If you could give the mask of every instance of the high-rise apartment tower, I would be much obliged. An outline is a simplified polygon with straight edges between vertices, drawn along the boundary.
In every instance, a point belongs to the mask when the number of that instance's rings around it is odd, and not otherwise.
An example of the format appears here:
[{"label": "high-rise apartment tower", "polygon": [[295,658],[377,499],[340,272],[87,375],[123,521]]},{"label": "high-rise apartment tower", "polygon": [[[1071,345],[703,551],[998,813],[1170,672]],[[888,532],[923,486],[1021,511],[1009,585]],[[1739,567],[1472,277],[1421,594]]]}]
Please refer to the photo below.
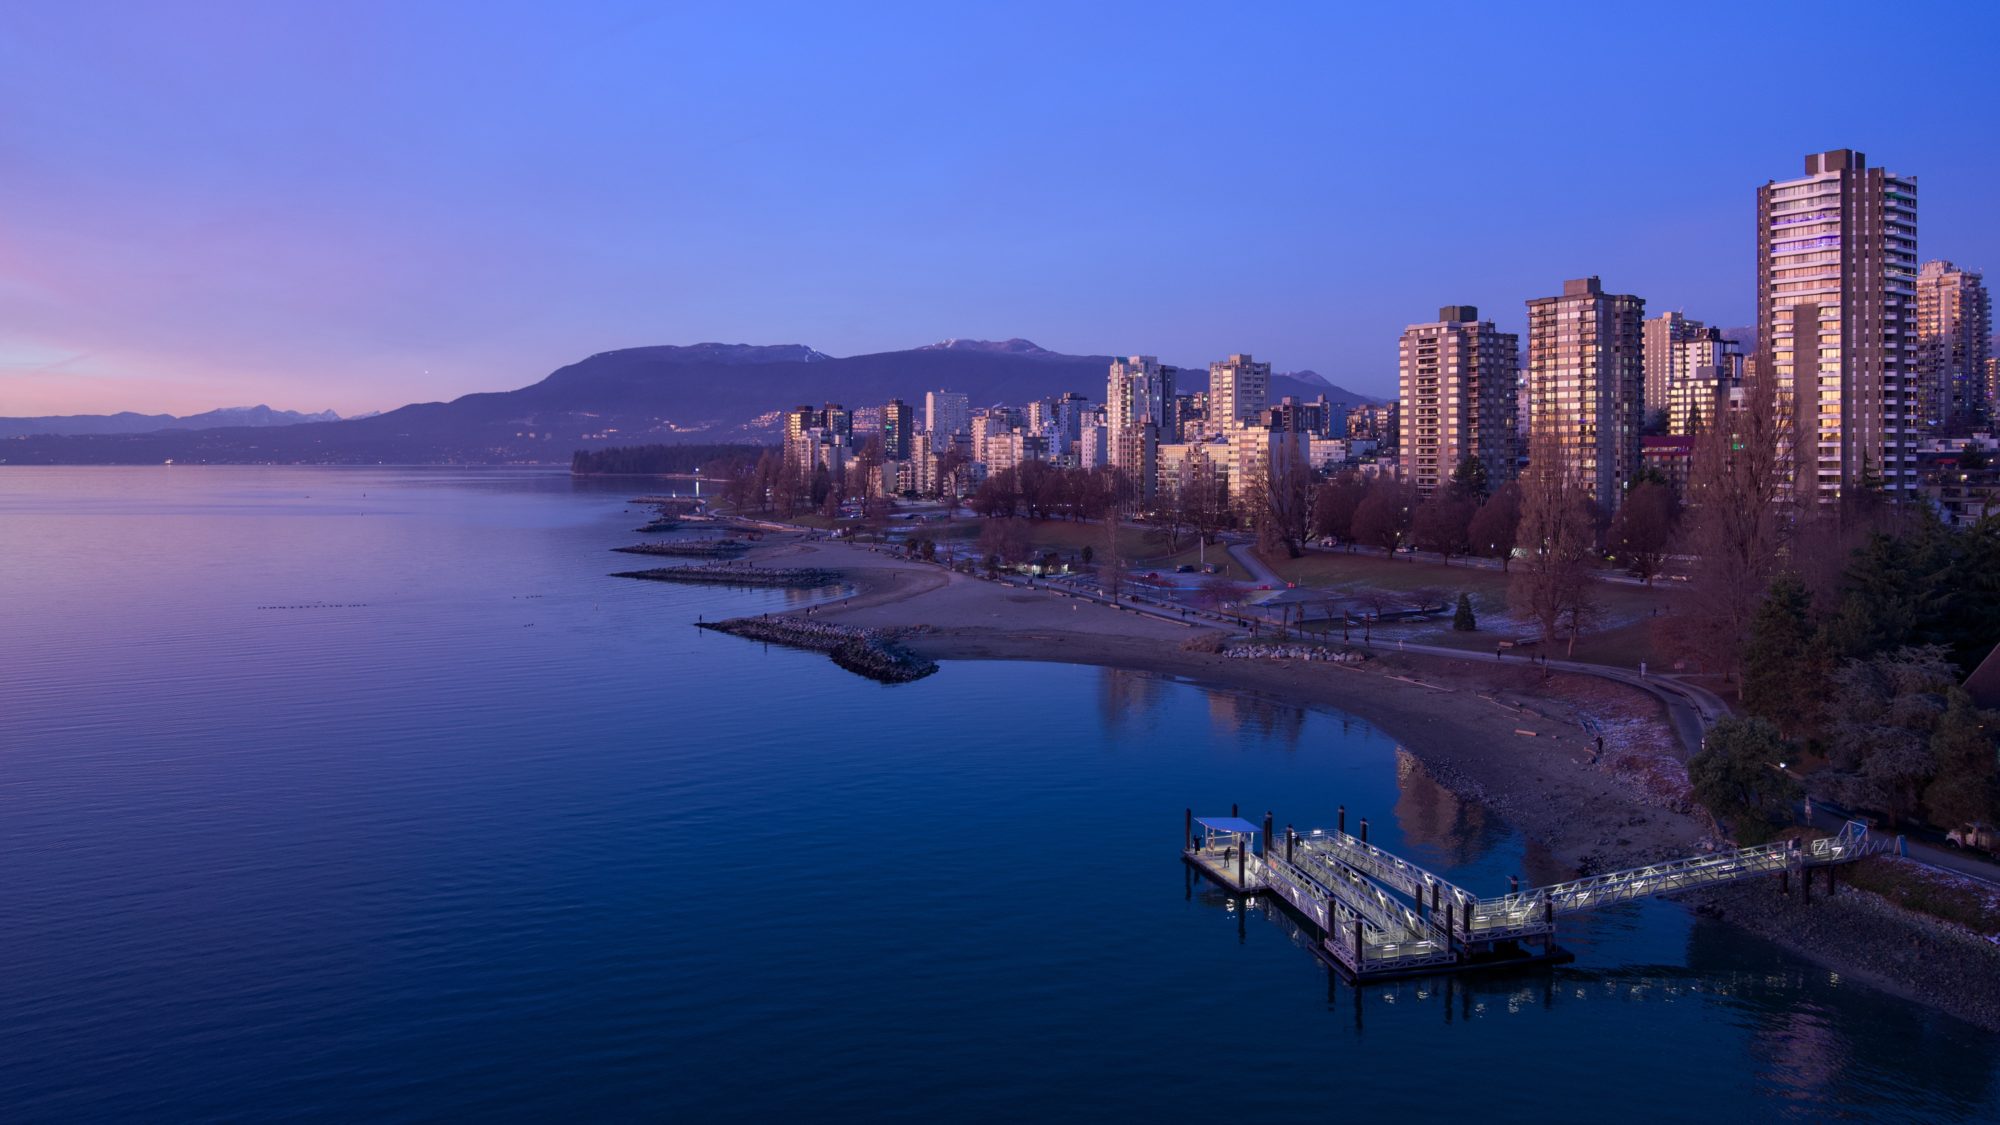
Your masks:
[{"label": "high-rise apartment tower", "polygon": [[1410,325],[1401,336],[1399,368],[1400,474],[1426,497],[1445,487],[1463,459],[1470,457],[1480,461],[1490,485],[1496,485],[1514,475],[1518,336],[1497,331],[1492,321],[1480,321],[1475,306],[1444,306],[1437,322]]},{"label": "high-rise apartment tower", "polygon": [[1646,415],[1666,412],[1676,378],[1684,378],[1689,374],[1685,364],[1687,353],[1680,345],[1704,332],[1704,323],[1686,317],[1677,310],[1644,320],[1643,343],[1645,371],[1643,398]]},{"label": "high-rise apartment tower", "polygon": [[1163,433],[1172,433],[1177,368],[1162,364],[1153,356],[1134,356],[1126,359],[1116,359],[1110,364],[1106,399],[1107,425],[1114,430],[1137,424],[1153,424]]},{"label": "high-rise apartment tower", "polygon": [[912,451],[912,437],[914,430],[914,414],[910,405],[899,399],[892,399],[881,408],[883,452],[886,459],[893,461],[904,461],[910,458]]},{"label": "high-rise apartment tower", "polygon": [[1864,487],[1880,486],[1892,495],[1907,494],[1916,484],[1914,441],[1918,407],[1913,376],[1916,350],[1917,204],[1915,179],[1869,167],[1863,153],[1841,149],[1806,156],[1804,177],[1757,188],[1757,322],[1759,352],[1769,357],[1779,408],[1793,425],[1788,461],[1794,496],[1830,501]]},{"label": "high-rise apartment tower", "polygon": [[925,430],[940,437],[969,432],[969,403],[967,395],[961,393],[939,390],[925,393]]},{"label": "high-rise apartment tower", "polygon": [[1946,432],[1966,432],[1989,421],[1989,398],[1984,384],[1992,324],[1990,297],[1980,273],[1958,268],[1948,261],[1937,260],[1923,263],[1916,282],[1916,377],[1921,423],[1928,429]]},{"label": "high-rise apartment tower", "polygon": [[1206,416],[1211,429],[1224,430],[1240,424],[1260,425],[1270,397],[1271,364],[1254,362],[1249,354],[1232,354],[1227,360],[1210,364]]},{"label": "high-rise apartment tower", "polygon": [[1555,454],[1600,505],[1615,510],[1640,467],[1644,376],[1643,331],[1644,301],[1636,296],[1603,293],[1598,277],[1565,281],[1562,295],[1529,300],[1529,351],[1530,459]]}]

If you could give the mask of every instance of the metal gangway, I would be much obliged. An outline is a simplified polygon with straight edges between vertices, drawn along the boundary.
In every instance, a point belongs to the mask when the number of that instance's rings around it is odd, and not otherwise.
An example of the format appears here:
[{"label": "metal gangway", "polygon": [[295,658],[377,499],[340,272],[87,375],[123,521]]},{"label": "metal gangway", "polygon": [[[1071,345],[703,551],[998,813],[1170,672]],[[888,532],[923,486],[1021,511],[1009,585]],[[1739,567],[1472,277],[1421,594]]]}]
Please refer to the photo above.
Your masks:
[{"label": "metal gangway", "polygon": [[1295,837],[1297,848],[1348,868],[1412,899],[1415,903],[1424,930],[1444,933],[1448,918],[1461,918],[1477,900],[1475,896],[1417,865],[1341,830],[1312,829],[1305,835]]},{"label": "metal gangway", "polygon": [[1865,824],[1850,821],[1836,836],[1813,840],[1801,847],[1798,839],[1701,855],[1577,879],[1476,901],[1468,934],[1469,940],[1489,940],[1545,932],[1556,916],[1634,900],[1723,885],[1744,879],[1852,861],[1888,850],[1889,843],[1871,836]]},{"label": "metal gangway", "polygon": [[[1510,962],[1569,959],[1553,942],[1557,916],[1645,898],[1722,885],[1771,874],[1808,876],[1813,868],[1849,862],[1888,850],[1888,843],[1870,836],[1866,825],[1851,821],[1835,836],[1802,843],[1795,840],[1705,854],[1547,885],[1482,899],[1407,860],[1338,829],[1296,833],[1288,827],[1278,841],[1267,813],[1262,828],[1239,817],[1195,819],[1190,809],[1184,859],[1229,889],[1244,894],[1273,892],[1323,935],[1318,949],[1356,977],[1398,976]],[[1540,938],[1540,953],[1522,949],[1522,939]],[[1198,840],[1194,824],[1204,827]]]}]

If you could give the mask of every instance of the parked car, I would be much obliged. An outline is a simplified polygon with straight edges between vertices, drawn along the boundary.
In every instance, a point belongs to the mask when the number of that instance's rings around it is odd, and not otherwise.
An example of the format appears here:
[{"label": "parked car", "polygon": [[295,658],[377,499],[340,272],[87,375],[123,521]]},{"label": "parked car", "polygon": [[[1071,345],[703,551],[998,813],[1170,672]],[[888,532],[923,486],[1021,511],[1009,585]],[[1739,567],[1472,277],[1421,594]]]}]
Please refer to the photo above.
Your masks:
[{"label": "parked car", "polygon": [[2000,846],[2000,835],[1990,826],[1977,823],[1963,825],[1946,834],[1946,842],[1954,848],[1968,848],[1991,852]]}]

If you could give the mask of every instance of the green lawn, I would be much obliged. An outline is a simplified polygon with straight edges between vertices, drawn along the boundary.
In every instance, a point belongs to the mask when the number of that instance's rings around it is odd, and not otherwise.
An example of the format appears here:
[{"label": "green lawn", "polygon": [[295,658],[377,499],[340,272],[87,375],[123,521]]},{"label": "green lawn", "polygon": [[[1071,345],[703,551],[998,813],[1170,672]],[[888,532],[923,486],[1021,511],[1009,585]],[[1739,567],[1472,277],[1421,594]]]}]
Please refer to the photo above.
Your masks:
[{"label": "green lawn", "polygon": [[[1490,654],[1497,642],[1532,636],[1536,630],[1530,623],[1502,620],[1509,607],[1511,575],[1481,567],[1385,559],[1379,551],[1372,554],[1313,553],[1296,560],[1273,560],[1273,570],[1302,586],[1329,589],[1335,598],[1349,598],[1371,589],[1407,592],[1435,589],[1452,606],[1460,593],[1469,594],[1480,626],[1475,632],[1458,632],[1452,628],[1450,609],[1428,621],[1384,624],[1375,630],[1377,638],[1405,639]],[[1578,639],[1574,655],[1577,660],[1635,668],[1642,660],[1663,671],[1670,670],[1670,657],[1656,644],[1654,611],[1669,612],[1680,590],[1667,586],[1648,588],[1616,582],[1599,583],[1595,592],[1606,622]],[[1560,642],[1549,650],[1553,654],[1564,655],[1567,645]],[[1308,612],[1317,615],[1325,609],[1313,605]]]},{"label": "green lawn", "polygon": [[1473,594],[1477,598],[1491,598],[1504,605],[1508,576],[1497,571],[1471,566],[1408,561],[1406,556],[1390,561],[1379,552],[1310,552],[1300,558],[1265,560],[1278,575],[1298,585],[1348,592],[1369,589],[1408,591],[1432,588]]},{"label": "green lawn", "polygon": [[[1312,552],[1298,559],[1267,560],[1276,574],[1300,585],[1349,593],[1372,589],[1411,591],[1430,589],[1447,592],[1454,602],[1460,592],[1472,594],[1476,611],[1482,608],[1505,610],[1509,605],[1511,574],[1482,566],[1384,558],[1381,552]],[[1606,615],[1616,622],[1651,613],[1654,606],[1663,604],[1667,591],[1663,588],[1651,589],[1617,582],[1599,583],[1597,597]]]}]

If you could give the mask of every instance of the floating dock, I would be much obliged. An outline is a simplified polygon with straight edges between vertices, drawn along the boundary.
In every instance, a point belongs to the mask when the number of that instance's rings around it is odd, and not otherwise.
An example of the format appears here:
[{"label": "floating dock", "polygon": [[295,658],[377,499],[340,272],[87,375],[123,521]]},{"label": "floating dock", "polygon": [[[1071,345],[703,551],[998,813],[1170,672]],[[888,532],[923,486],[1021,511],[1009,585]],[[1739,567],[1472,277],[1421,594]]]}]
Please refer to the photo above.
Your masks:
[{"label": "floating dock", "polygon": [[1334,828],[1275,834],[1268,811],[1261,826],[1239,816],[1199,817],[1186,810],[1183,861],[1233,895],[1273,894],[1308,928],[1317,954],[1352,980],[1373,980],[1566,962],[1574,958],[1556,943],[1557,917],[1612,904],[1776,874],[1787,891],[1794,873],[1809,898],[1814,871],[1824,868],[1827,894],[1835,893],[1835,867],[1888,849],[1862,823],[1850,822],[1838,835],[1801,845],[1798,840],[1712,853],[1523,890],[1516,879],[1507,894],[1485,899],[1367,841],[1368,821],[1360,820],[1358,837],[1346,833],[1344,807]]}]

